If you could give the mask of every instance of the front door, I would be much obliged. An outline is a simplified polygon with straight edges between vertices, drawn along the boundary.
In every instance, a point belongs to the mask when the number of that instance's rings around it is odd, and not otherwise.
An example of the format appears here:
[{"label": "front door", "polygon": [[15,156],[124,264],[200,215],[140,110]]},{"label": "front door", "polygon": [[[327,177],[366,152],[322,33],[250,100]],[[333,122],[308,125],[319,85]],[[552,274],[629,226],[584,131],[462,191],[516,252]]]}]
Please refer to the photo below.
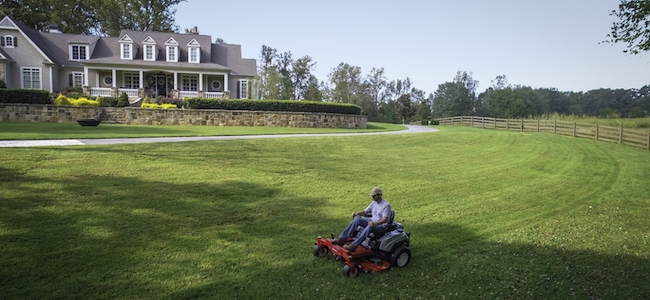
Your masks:
[{"label": "front door", "polygon": [[167,97],[167,86],[166,77],[162,76],[156,78],[156,96],[158,96]]}]

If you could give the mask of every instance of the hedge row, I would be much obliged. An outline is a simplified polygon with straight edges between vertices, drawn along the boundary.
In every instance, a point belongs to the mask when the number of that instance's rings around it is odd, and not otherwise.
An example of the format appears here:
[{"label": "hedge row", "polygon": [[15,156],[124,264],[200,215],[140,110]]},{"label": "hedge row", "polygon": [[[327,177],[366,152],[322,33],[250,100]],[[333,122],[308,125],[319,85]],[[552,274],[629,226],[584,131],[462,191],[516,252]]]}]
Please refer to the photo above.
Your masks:
[{"label": "hedge row", "polygon": [[37,104],[50,104],[49,94],[47,91],[39,90],[13,89],[0,89],[0,103],[14,103]]},{"label": "hedge row", "polygon": [[190,109],[213,109],[236,110],[267,111],[302,112],[330,113],[343,114],[352,114],[361,115],[361,107],[357,105],[340,103],[331,103],[308,101],[282,100],[252,100],[230,99],[213,99],[193,98],[186,100],[186,107]]}]

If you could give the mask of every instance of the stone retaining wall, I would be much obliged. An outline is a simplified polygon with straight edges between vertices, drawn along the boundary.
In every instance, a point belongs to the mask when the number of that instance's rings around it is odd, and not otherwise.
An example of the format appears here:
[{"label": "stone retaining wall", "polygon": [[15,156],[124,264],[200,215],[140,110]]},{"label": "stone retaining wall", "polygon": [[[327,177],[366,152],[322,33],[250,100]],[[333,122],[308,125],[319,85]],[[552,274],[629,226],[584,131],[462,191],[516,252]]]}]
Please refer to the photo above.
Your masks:
[{"label": "stone retaining wall", "polygon": [[80,119],[92,119],[105,118],[106,114],[101,111],[112,111],[123,110],[126,117],[122,120],[102,120],[103,122],[117,124],[148,125],[198,125],[221,126],[250,126],[283,127],[328,128],[342,128],[363,129],[367,128],[367,117],[359,115],[320,113],[249,111],[214,110],[160,109],[138,108],[127,107],[119,108],[75,106],[40,105],[10,104],[0,103],[0,121],[56,122],[61,123],[75,122]]}]

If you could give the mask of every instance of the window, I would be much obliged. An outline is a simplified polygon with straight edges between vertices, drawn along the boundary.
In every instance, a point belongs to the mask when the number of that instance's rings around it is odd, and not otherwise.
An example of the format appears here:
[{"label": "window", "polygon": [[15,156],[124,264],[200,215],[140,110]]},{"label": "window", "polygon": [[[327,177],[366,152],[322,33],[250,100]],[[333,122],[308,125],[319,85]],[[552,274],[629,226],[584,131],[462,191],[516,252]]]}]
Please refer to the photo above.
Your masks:
[{"label": "window", "polygon": [[168,46],[167,49],[167,61],[170,62],[178,62],[177,47],[172,46]]},{"label": "window", "polygon": [[186,75],[182,77],[182,90],[185,91],[198,91],[198,76],[194,75]]},{"label": "window", "polygon": [[151,61],[155,60],[155,50],[153,45],[144,45],[145,53],[144,61],[145,60]]},{"label": "window", "polygon": [[122,45],[121,49],[122,55],[121,54],[122,59],[132,59],[132,44],[125,44],[127,43],[123,44]]},{"label": "window", "polygon": [[84,77],[84,73],[77,72],[73,72],[75,73],[72,73],[72,86],[75,87],[83,87]]},{"label": "window", "polygon": [[240,83],[240,99],[248,99],[248,81],[246,80],[241,80]]},{"label": "window", "polygon": [[139,87],[139,74],[137,73],[125,73],[124,76],[124,87],[128,89],[138,89]]},{"label": "window", "polygon": [[188,62],[193,63],[199,63],[200,61],[200,48],[193,47],[189,47],[191,48],[188,48],[189,52]]},{"label": "window", "polygon": [[14,48],[16,45],[16,37],[9,35],[5,36],[0,38],[1,44],[3,46],[9,48]]},{"label": "window", "polygon": [[71,52],[71,56],[70,59],[73,60],[85,60],[87,59],[86,50],[86,46],[75,45],[71,45],[70,48]]},{"label": "window", "polygon": [[40,68],[22,68],[22,88],[25,89],[42,89],[41,84],[41,72]]}]

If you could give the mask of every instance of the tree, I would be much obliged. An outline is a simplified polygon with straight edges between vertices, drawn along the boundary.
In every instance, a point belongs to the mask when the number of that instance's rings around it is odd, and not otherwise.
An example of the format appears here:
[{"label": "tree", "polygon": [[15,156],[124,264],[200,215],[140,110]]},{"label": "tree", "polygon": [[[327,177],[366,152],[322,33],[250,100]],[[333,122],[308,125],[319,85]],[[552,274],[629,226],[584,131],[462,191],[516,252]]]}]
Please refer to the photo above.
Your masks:
[{"label": "tree", "polygon": [[323,83],[319,84],[318,79],[313,75],[311,75],[308,82],[307,89],[303,97],[304,99],[305,100],[322,102],[324,98],[323,93],[321,89],[321,86],[325,84]]},{"label": "tree", "polygon": [[412,104],[410,95],[408,94],[403,94],[396,100],[395,105],[396,103],[395,108],[396,112],[402,120],[403,125],[406,121],[406,119],[408,119],[415,115],[415,108]]},{"label": "tree", "polygon": [[535,92],[529,87],[519,87],[513,88],[510,87],[500,90],[489,89],[485,94],[485,105],[489,116],[499,118],[522,118],[534,113],[534,99],[536,96]]},{"label": "tree", "polygon": [[292,76],[293,80],[293,85],[295,90],[294,95],[294,99],[304,99],[305,95],[308,91],[310,82],[308,81],[312,78],[311,72],[315,67],[316,64],[310,56],[306,55],[293,62],[293,72]]},{"label": "tree", "polygon": [[337,67],[332,69],[328,77],[330,82],[333,87],[331,90],[331,101],[336,102],[357,104],[357,96],[361,90],[361,68],[357,66],[353,66],[342,62]]},{"label": "tree", "polygon": [[437,90],[434,92],[434,96],[432,100],[432,110],[435,117],[444,117],[468,115],[473,113],[474,96],[463,83],[455,82],[448,82],[439,85]]},{"label": "tree", "polygon": [[78,34],[95,34],[117,36],[122,29],[126,29],[146,31],[178,31],[174,17],[176,10],[172,7],[187,0],[106,0],[102,1],[84,0],[5,0],[0,3],[0,15],[8,15],[27,26],[37,30],[45,30],[49,24],[59,24],[64,32]]},{"label": "tree", "polygon": [[618,18],[618,21],[614,22],[611,28],[611,33],[606,35],[612,39],[604,41],[608,43],[619,43],[617,42],[627,43],[627,48],[624,53],[640,54],[638,53],[650,50],[650,2],[646,0],[621,0],[618,11],[614,10],[609,14]]},{"label": "tree", "polygon": [[366,89],[365,89],[373,103],[374,107],[373,112],[368,112],[369,116],[377,116],[380,105],[385,102],[388,95],[386,88],[387,85],[386,78],[384,75],[384,67],[377,69],[373,68],[367,76],[364,82]]}]

